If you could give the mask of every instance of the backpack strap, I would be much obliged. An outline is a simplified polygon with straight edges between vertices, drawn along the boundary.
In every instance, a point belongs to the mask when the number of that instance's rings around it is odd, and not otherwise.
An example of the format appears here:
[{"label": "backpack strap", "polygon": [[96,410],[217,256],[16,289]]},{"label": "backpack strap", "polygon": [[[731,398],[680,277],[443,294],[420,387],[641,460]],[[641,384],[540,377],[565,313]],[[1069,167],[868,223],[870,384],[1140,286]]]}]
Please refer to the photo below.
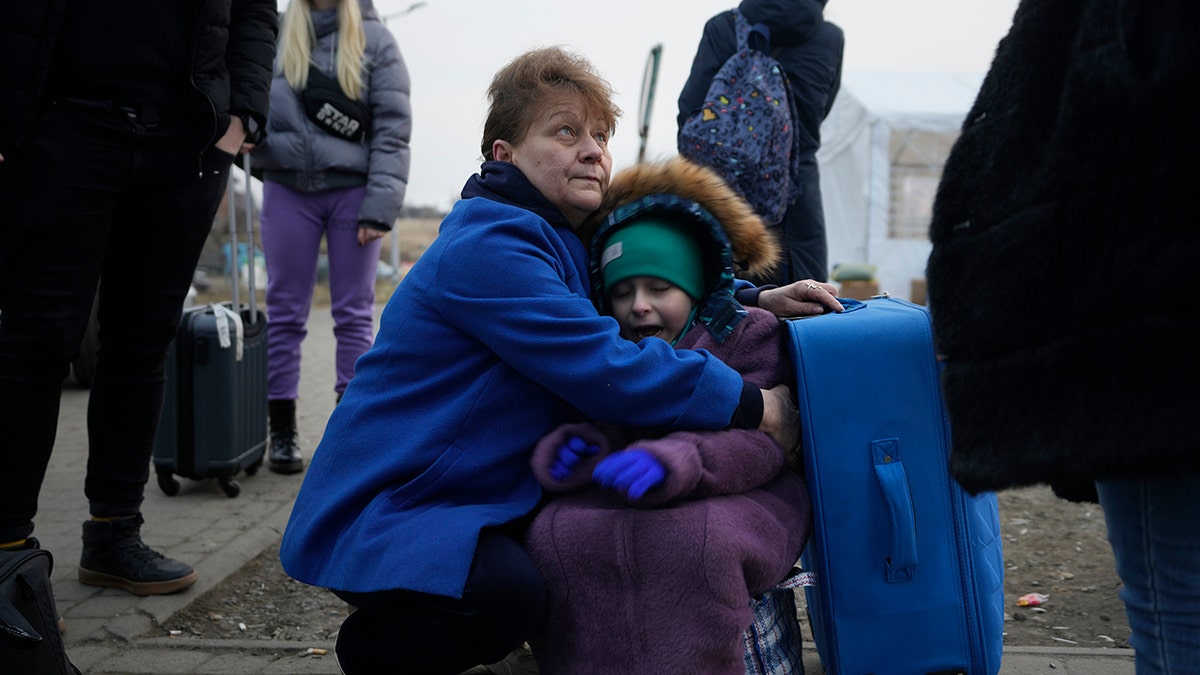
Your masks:
[{"label": "backpack strap", "polygon": [[771,54],[770,37],[770,28],[763,23],[750,24],[748,20],[737,8],[731,10],[735,17],[737,40],[737,51],[742,52],[750,49],[767,54]]},{"label": "backpack strap", "polygon": [[[737,54],[749,50],[757,50],[775,61],[783,50],[782,46],[772,47],[770,41],[770,28],[762,22],[751,25],[739,8],[730,9],[735,18],[737,42]],[[792,198],[802,192],[799,175],[800,155],[800,134],[792,133],[792,148],[789,161],[789,170]],[[798,118],[797,103],[787,73],[780,64],[779,72],[784,81],[787,94],[787,102],[792,123],[796,125]]]}]

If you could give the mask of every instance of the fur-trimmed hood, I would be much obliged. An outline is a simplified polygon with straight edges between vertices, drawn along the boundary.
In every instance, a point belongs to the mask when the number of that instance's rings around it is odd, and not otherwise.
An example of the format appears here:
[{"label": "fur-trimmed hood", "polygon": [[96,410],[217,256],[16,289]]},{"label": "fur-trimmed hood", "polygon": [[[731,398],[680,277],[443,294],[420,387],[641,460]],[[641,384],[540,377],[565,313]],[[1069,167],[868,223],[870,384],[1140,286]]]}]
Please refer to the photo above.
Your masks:
[{"label": "fur-trimmed hood", "polygon": [[663,161],[636,165],[615,175],[600,208],[580,227],[579,234],[589,246],[593,296],[599,308],[604,312],[603,277],[599,265],[602,243],[617,229],[642,216],[653,214],[683,223],[694,224],[700,233],[705,257],[706,295],[697,318],[719,340],[723,340],[746,313],[733,297],[735,272],[763,275],[779,264],[781,249],[761,218],[720,176],[708,168],[678,157]]}]

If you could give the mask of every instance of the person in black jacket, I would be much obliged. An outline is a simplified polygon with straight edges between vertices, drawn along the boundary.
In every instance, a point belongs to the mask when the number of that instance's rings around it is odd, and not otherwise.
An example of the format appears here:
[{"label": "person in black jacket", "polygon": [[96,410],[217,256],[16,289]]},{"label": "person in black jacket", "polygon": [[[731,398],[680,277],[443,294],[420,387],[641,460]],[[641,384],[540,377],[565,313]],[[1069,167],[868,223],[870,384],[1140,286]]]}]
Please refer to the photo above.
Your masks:
[{"label": "person in black jacket", "polygon": [[[822,17],[826,0],[743,0],[737,7],[751,24],[763,23],[769,29],[772,52],[786,73],[795,98],[798,119],[793,121],[794,132],[799,138],[802,192],[788,208],[777,233],[787,253],[785,262],[775,274],[753,279],[755,283],[783,285],[804,279],[826,280],[828,276],[827,245],[816,154],[820,146],[820,126],[831,109],[841,83],[844,37],[842,29]],[[711,80],[728,58],[735,53],[737,43],[734,15],[730,10],[714,15],[706,24],[688,77],[678,99],[678,124],[680,129],[691,114],[703,106]]]},{"label": "person in black jacket", "polygon": [[1200,210],[1192,195],[1200,175],[1200,118],[1188,101],[1200,74],[1200,6],[1191,0],[1131,3],[1114,0],[1079,0],[1063,3],[1022,0],[948,158],[933,209],[927,291],[952,433],[951,471],[971,493],[1044,483],[1072,501],[1097,500],[1103,509],[1130,627],[1138,675],[1200,673],[1200,432],[1194,418],[1200,409],[1200,356],[1195,337],[1200,330]]},{"label": "person in black jacket", "polygon": [[182,305],[236,154],[265,122],[277,24],[275,0],[140,1],[119,14],[103,3],[2,1],[0,5],[0,430],[0,548],[37,547],[32,536],[39,491],[54,444],[62,383],[76,357],[99,284],[100,343],[88,411],[89,454],[85,490],[92,518],[84,523],[79,579],[84,584],[115,587],[140,595],[177,592],[195,583],[196,571],[147,547],[140,538],[141,504],[164,395],[166,355],[181,318]]}]

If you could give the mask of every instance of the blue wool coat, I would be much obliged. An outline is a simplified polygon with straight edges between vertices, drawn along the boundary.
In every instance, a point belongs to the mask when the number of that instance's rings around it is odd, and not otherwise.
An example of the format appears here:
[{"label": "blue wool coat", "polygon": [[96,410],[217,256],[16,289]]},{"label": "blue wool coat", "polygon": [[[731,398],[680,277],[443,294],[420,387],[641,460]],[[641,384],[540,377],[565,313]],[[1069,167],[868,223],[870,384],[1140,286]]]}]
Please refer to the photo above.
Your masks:
[{"label": "blue wool coat", "polygon": [[291,576],[313,585],[354,592],[406,589],[460,598],[481,528],[516,520],[530,513],[542,495],[529,463],[535,442],[559,424],[585,415],[606,422],[650,427],[720,429],[730,422],[743,390],[742,376],[706,352],[677,351],[658,339],[636,345],[620,338],[615,320],[599,315],[590,300],[586,250],[570,226],[511,163],[487,162],[442,224],[436,240],[407,275],[384,309],[376,342],[357,364],[356,374],[331,417],[298,494],[281,547],[281,562]]}]

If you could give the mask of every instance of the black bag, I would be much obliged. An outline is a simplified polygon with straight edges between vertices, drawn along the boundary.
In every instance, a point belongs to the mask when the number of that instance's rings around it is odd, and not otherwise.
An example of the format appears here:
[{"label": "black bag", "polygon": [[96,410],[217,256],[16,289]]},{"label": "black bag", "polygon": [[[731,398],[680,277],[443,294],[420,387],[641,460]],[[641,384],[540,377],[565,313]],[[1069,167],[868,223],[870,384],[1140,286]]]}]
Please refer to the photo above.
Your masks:
[{"label": "black bag", "polygon": [[360,142],[369,134],[371,114],[369,106],[364,102],[350,99],[342,90],[337,79],[327,75],[314,65],[310,65],[307,84],[301,96],[306,114],[318,127],[335,136],[354,142]]},{"label": "black bag", "polygon": [[0,659],[4,672],[56,675],[81,675],[67,657],[65,646],[58,627],[58,617],[50,581],[52,558],[49,551],[38,549],[27,549],[16,551],[0,550]]}]

